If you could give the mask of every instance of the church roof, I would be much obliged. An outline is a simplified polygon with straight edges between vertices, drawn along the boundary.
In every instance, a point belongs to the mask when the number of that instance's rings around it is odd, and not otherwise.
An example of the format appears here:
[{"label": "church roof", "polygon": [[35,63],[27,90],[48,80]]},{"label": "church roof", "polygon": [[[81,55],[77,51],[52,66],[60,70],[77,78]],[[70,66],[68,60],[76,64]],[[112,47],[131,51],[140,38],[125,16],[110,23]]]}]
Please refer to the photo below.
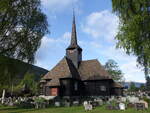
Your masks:
[{"label": "church roof", "polygon": [[60,82],[59,79],[54,79],[50,80],[49,82],[47,82],[45,86],[60,86]]},{"label": "church roof", "polygon": [[97,59],[93,59],[93,60],[82,61],[80,64],[79,69],[80,76],[82,80],[94,80],[107,79],[111,79],[111,77],[101,64],[99,62]]},{"label": "church roof", "polygon": [[79,74],[76,69],[72,62],[67,58],[65,56],[56,66],[45,75],[42,79],[51,79],[66,78],[72,78],[79,79]]},{"label": "church roof", "polygon": [[57,80],[55,79],[66,78],[72,78],[84,80],[96,80],[107,79],[111,79],[111,78],[107,72],[99,62],[99,61],[95,59],[93,60],[82,61],[79,66],[79,69],[77,70],[71,61],[72,60],[70,60],[65,57],[56,65],[56,66],[45,75],[42,79],[53,79]]}]

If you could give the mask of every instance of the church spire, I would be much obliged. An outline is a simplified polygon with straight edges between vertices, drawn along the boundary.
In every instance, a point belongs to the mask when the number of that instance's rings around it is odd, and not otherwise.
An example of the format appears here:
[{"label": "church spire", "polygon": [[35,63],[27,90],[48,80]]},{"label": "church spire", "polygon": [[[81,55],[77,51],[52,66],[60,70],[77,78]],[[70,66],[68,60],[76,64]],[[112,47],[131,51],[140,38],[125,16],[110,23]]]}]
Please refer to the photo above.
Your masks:
[{"label": "church spire", "polygon": [[73,10],[73,18],[72,27],[71,40],[71,45],[73,46],[77,46],[77,38],[76,29],[75,16],[75,15]]},{"label": "church spire", "polygon": [[81,49],[77,42],[77,37],[76,28],[75,15],[74,10],[73,12],[73,16],[72,27],[71,40],[69,47],[66,49],[75,49],[76,48],[82,50],[82,47]]}]

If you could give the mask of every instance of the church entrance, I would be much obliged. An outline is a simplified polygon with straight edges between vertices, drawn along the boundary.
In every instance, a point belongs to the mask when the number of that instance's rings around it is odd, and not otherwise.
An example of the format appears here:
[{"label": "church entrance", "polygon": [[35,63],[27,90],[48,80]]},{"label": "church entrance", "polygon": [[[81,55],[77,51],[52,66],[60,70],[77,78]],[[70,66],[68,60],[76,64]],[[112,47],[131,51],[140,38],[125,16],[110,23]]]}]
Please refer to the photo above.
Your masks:
[{"label": "church entrance", "polygon": [[58,96],[59,92],[59,88],[50,88],[50,95],[53,96]]}]

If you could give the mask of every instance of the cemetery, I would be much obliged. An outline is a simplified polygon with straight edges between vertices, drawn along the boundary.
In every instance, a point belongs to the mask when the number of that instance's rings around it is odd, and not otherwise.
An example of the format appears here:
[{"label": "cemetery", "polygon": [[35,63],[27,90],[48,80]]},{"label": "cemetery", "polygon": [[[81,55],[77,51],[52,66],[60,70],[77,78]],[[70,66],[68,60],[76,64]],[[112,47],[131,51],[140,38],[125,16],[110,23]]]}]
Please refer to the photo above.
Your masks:
[{"label": "cemetery", "polygon": [[1,103],[0,106],[0,113],[10,113],[8,112],[14,113],[12,112],[19,113],[23,113],[21,112],[30,113],[51,113],[55,112],[60,113],[68,113],[69,111],[73,113],[82,113],[86,112],[99,113],[121,113],[119,112],[128,113],[149,113],[150,111],[149,105],[150,103],[150,96],[146,94],[141,93],[140,96],[136,92],[136,94],[120,96],[113,96],[109,98],[107,96],[106,98],[102,97],[88,97],[83,99],[71,101],[67,99],[58,99],[60,98],[54,99],[50,99],[42,97],[37,96],[29,97],[7,97],[9,98],[4,97],[0,98]]}]

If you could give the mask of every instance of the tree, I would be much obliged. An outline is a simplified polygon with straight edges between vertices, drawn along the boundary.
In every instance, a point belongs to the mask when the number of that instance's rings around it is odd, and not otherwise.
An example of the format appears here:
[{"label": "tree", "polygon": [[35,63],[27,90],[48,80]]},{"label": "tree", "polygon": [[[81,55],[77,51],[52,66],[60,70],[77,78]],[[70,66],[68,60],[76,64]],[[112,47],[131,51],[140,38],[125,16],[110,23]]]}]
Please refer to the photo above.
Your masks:
[{"label": "tree", "polygon": [[145,91],[145,86],[146,85],[142,84],[139,89],[139,90],[144,91]]},{"label": "tree", "polygon": [[28,93],[32,94],[36,94],[38,91],[38,86],[37,88],[38,84],[35,79],[35,75],[31,73],[29,73],[27,72],[24,76],[24,77],[16,88],[16,90],[29,90],[30,92]]},{"label": "tree", "polygon": [[146,78],[146,90],[150,91],[150,77],[148,75]]},{"label": "tree", "polygon": [[0,93],[4,90],[2,89],[7,89],[7,92],[12,92],[13,90],[13,86],[15,86],[18,82],[18,80],[16,76],[16,73],[18,73],[17,69],[15,68],[17,68],[17,64],[16,64],[10,59],[0,58]]},{"label": "tree", "polygon": [[124,78],[123,79],[123,74],[121,70],[120,71],[118,64],[113,60],[111,59],[106,62],[104,68],[105,66],[105,68],[112,77],[113,79],[114,80],[118,82],[122,82]]},{"label": "tree", "polygon": [[117,41],[118,39],[117,47],[119,48],[123,48],[128,55],[132,54],[136,56],[137,56],[137,61],[140,66],[145,68],[144,69],[145,74],[147,77],[150,71],[150,0],[112,0],[112,4],[113,10],[119,17],[120,21],[119,31],[116,37]]},{"label": "tree", "polygon": [[17,59],[26,61],[30,63],[32,63],[34,60],[35,53],[40,45],[41,40],[43,36],[47,33],[48,33],[48,25],[46,15],[42,13],[41,8],[40,0],[0,0],[0,55],[9,56],[7,57],[17,58]]},{"label": "tree", "polygon": [[135,85],[135,83],[133,82],[131,82],[129,90],[132,91],[137,91],[138,89]]},{"label": "tree", "polygon": [[134,82],[131,82],[129,90],[131,91],[135,91],[136,88]]}]

